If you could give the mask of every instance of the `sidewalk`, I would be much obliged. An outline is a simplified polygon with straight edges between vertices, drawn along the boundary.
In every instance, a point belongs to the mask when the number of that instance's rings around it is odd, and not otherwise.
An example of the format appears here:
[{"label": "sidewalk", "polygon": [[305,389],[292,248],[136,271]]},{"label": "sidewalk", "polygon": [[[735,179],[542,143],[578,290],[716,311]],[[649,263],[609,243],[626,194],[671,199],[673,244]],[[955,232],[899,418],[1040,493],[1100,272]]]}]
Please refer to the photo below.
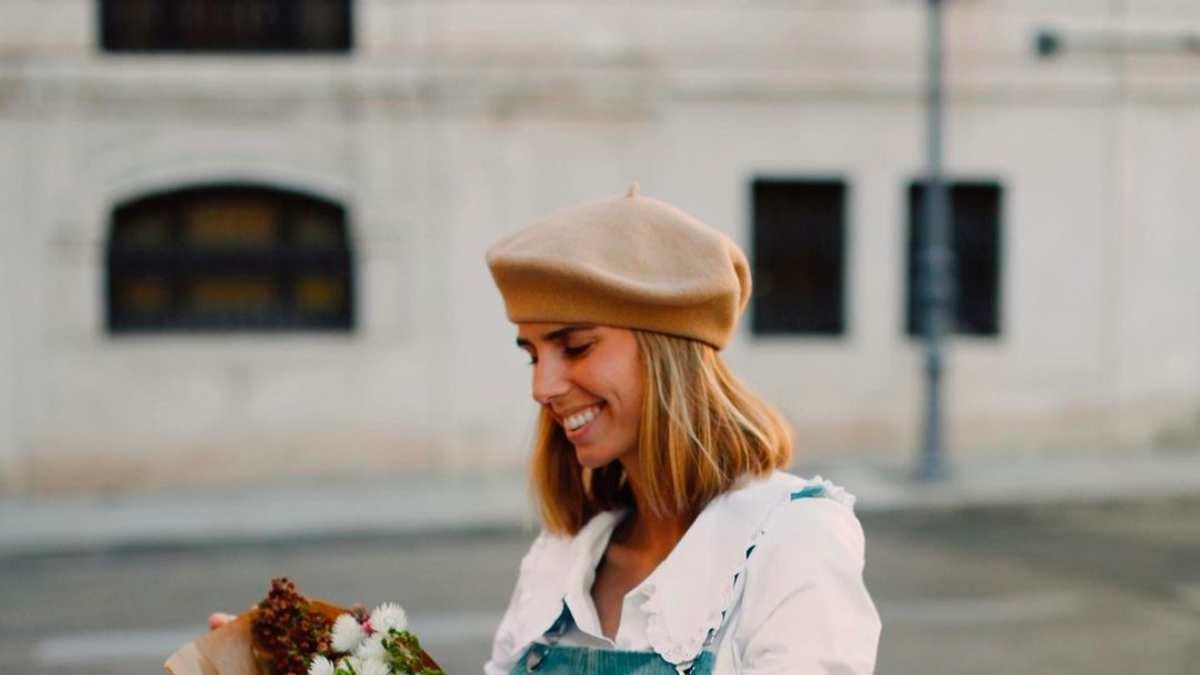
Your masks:
[{"label": "sidewalk", "polygon": [[[323,537],[388,536],[534,528],[534,518],[522,475],[509,474],[484,477],[423,476],[330,485],[298,484],[256,491],[201,491],[86,498],[0,498],[0,556],[63,553],[130,548],[273,542]],[[857,495],[859,513],[913,512],[964,509],[1011,509],[1044,508],[1062,504],[1158,503],[1179,500],[1200,502],[1200,452],[1146,453],[1118,456],[1096,455],[988,457],[955,462],[950,479],[933,485],[913,482],[909,468],[892,460],[848,459],[800,465],[796,471],[806,476],[822,475]]]}]

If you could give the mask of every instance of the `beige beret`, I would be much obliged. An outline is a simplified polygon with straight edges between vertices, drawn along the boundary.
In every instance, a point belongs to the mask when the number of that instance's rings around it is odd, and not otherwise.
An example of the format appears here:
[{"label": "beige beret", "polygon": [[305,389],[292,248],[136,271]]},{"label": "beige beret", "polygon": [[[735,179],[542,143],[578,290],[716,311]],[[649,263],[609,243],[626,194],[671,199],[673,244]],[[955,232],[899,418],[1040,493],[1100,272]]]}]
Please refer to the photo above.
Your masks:
[{"label": "beige beret", "polygon": [[505,304],[508,318],[514,322],[586,323],[634,328],[676,335],[706,342],[718,349],[726,345],[750,296],[751,282],[747,261],[739,247],[724,234],[670,204],[640,195],[635,182],[625,197],[590,202],[559,210],[495,242],[487,251],[487,263]]}]

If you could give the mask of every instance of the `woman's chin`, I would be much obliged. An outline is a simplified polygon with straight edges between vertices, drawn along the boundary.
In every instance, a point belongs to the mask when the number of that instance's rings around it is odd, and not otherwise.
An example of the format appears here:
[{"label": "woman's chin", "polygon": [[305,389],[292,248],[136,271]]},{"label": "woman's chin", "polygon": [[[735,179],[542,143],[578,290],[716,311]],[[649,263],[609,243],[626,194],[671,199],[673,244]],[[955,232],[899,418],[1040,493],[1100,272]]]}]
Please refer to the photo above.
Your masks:
[{"label": "woman's chin", "polygon": [[600,469],[614,461],[615,457],[610,453],[599,451],[593,448],[581,448],[576,445],[576,454],[577,462],[584,468],[592,470]]}]

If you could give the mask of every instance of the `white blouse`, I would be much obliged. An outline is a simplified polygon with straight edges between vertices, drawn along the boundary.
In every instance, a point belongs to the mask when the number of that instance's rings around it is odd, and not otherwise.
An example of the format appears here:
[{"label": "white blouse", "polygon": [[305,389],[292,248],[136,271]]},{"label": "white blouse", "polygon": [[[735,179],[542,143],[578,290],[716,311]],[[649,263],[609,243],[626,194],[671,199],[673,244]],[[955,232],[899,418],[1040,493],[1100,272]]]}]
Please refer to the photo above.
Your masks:
[{"label": "white blouse", "polygon": [[864,536],[853,510],[854,496],[819,476],[809,480],[778,471],[766,478],[749,480],[709,503],[662,564],[624,597],[618,631],[612,641],[603,635],[591,594],[596,568],[624,511],[597,514],[573,538],[541,533],[523,560],[512,598],[495,636],[491,659],[484,665],[484,675],[507,675],[531,644],[541,641],[566,606],[574,622],[557,644],[634,651],[654,651],[683,672],[706,648],[716,653],[715,674],[865,675],[873,672],[881,626],[879,616],[863,582]]}]

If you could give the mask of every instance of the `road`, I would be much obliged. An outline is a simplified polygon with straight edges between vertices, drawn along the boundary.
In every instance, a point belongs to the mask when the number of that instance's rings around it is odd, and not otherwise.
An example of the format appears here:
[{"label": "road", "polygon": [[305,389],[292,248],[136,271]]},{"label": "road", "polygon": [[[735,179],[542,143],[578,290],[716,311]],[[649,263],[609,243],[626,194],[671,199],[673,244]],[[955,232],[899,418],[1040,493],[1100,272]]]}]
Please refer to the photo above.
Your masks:
[{"label": "road", "polygon": [[[863,516],[868,544],[867,583],[882,615],[884,627],[877,673],[891,675],[943,673],[1020,675],[1123,674],[1200,675],[1200,507],[1175,505],[1170,507],[1079,508],[1030,512]],[[77,555],[0,557],[0,672],[46,675],[159,673],[165,655],[200,631],[209,610],[235,610],[263,594],[270,577],[287,574],[307,593],[341,602],[394,600],[404,604],[429,649],[451,673],[476,673],[487,654],[490,634],[508,598],[518,561],[533,535],[516,531],[416,537],[283,542],[269,545],[130,550]]]}]

